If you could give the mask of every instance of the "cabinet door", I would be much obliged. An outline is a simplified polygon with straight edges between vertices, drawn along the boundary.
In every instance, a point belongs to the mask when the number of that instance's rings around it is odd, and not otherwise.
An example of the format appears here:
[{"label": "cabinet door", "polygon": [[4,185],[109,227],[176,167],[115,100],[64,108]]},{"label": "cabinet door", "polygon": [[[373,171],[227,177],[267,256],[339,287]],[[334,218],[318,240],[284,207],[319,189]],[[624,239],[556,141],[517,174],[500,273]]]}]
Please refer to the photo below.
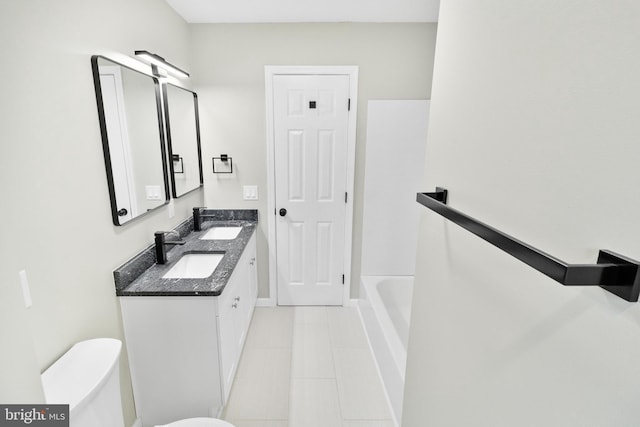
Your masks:
[{"label": "cabinet door", "polygon": [[257,286],[255,282],[255,233],[248,243],[231,276],[228,283],[219,299],[219,310],[220,314],[219,325],[221,364],[221,374],[223,381],[224,398],[226,403],[246,338],[257,295]]},{"label": "cabinet door", "polygon": [[238,308],[242,299],[241,293],[244,288],[244,280],[240,280],[243,276],[240,261],[235,269],[218,301],[219,320],[218,321],[220,345],[221,374],[223,385],[223,391],[225,403],[227,400],[240,357],[241,347],[239,342],[239,338],[243,333],[244,328],[243,319],[239,312]]},{"label": "cabinet door", "polygon": [[256,304],[258,293],[257,268],[256,249],[256,241],[255,234],[248,244],[246,250],[248,257],[248,272],[247,276],[248,284],[248,310],[245,312],[247,329],[249,327],[253,312],[253,310]]},{"label": "cabinet door", "polygon": [[237,278],[242,281],[242,289],[239,295],[240,298],[238,306],[239,314],[242,318],[241,322],[243,329],[241,336],[239,336],[239,346],[242,350],[247,335],[256,301],[257,297],[257,286],[255,273],[256,259],[256,239],[254,234],[250,241],[249,241],[240,261],[241,269]]},{"label": "cabinet door", "polygon": [[237,344],[236,338],[239,332],[237,324],[237,311],[231,307],[220,307],[220,313],[218,323],[219,331],[220,359],[220,363],[223,394],[223,398],[225,403],[227,402],[233,379],[239,358],[239,348]]},{"label": "cabinet door", "polygon": [[163,425],[178,419],[193,417],[205,417],[218,413],[223,404],[219,363],[219,342],[217,338],[216,309],[215,297],[172,297],[168,296],[152,297],[135,296],[131,297],[120,297],[125,335],[137,414],[145,426]]},{"label": "cabinet door", "polygon": [[249,262],[246,251],[237,265],[237,275],[233,278],[241,284],[237,289],[233,296],[235,304],[234,310],[237,321],[237,327],[236,344],[238,348],[238,357],[240,357],[244,344],[249,325],[247,315],[251,308],[251,303],[249,283]]}]

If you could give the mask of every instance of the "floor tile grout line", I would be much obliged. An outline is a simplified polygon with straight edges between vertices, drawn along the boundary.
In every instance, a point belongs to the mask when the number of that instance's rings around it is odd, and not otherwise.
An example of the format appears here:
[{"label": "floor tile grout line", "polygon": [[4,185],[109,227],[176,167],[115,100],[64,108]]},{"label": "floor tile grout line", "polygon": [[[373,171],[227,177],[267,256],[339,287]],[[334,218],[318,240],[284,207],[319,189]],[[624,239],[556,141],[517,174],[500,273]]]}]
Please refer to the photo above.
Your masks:
[{"label": "floor tile grout line", "polygon": [[[335,392],[338,403],[338,409],[340,414],[340,418],[342,422],[341,424],[344,424],[344,412],[342,399],[340,398],[340,394],[339,392],[337,374],[334,383],[335,388]],[[334,365],[334,370],[335,368],[335,363]]]},{"label": "floor tile grout line", "polygon": [[[326,330],[328,345],[324,350],[328,351],[330,357],[330,361],[332,368],[333,375],[329,377],[330,376],[308,376],[304,374],[301,376],[295,376],[295,378],[300,379],[336,379],[336,375],[335,360],[331,344],[331,339],[327,324],[324,325],[318,322],[310,322],[306,323],[299,323],[296,327],[307,327],[310,325],[316,326],[324,328],[326,325]],[[298,349],[299,352],[301,347],[304,349],[304,343],[298,343],[296,340],[297,335],[294,328],[293,349]],[[298,359],[294,358],[294,353],[292,349],[292,370],[291,375],[293,379],[294,375],[294,370],[293,361]],[[315,350],[321,351],[322,348]]]},{"label": "floor tile grout line", "polygon": [[[311,314],[308,313],[297,317],[296,312],[297,308],[293,308],[290,315],[280,315],[269,318],[267,326],[278,328],[291,322],[286,328],[290,334],[289,346],[282,347],[262,346],[246,346],[243,350],[239,364],[246,358],[246,353],[255,350],[289,350],[290,357],[288,363],[288,381],[286,393],[287,419],[278,418],[256,419],[233,418],[237,420],[242,420],[253,423],[262,421],[269,422],[283,422],[289,426],[291,422],[293,385],[294,380],[313,381],[333,381],[334,397],[338,404],[337,414],[342,423],[363,422],[382,423],[389,422],[387,418],[364,418],[350,419],[344,418],[344,406],[345,402],[341,399],[339,383],[338,368],[336,358],[336,352],[342,352],[352,350],[367,350],[370,356],[371,349],[367,345],[363,348],[357,345],[353,346],[337,346],[336,338],[332,332],[332,321],[334,326],[336,318],[331,320],[329,315],[330,311],[325,308]],[[297,340],[296,336],[305,335],[297,333],[298,328],[304,328],[304,325],[312,325],[322,327],[328,334],[328,340],[322,339],[322,348],[329,352],[332,364],[333,379],[323,376],[315,377],[294,377],[294,348],[301,348],[305,345]],[[354,325],[351,321],[351,313],[341,313],[335,312],[339,316],[346,316],[342,319],[338,319],[339,323],[343,320],[356,328],[350,328],[357,334],[363,327],[361,321]],[[269,327],[262,326],[260,332],[269,331]],[[354,336],[347,336],[347,342],[353,341]],[[230,395],[234,394],[235,380]],[[226,406],[223,415],[227,415]],[[251,326],[255,326],[253,321]],[[257,342],[261,342],[258,338]]]}]

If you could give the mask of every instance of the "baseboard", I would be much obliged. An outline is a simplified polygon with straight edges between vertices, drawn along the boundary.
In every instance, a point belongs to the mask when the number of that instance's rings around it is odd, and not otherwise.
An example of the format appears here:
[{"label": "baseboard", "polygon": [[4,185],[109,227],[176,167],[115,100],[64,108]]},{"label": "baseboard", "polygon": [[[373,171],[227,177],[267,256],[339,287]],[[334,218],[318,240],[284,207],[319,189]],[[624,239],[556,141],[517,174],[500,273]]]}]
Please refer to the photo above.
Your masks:
[{"label": "baseboard", "polygon": [[[256,307],[273,307],[277,305],[275,300],[270,298],[258,298],[256,302]],[[350,299],[343,305],[346,307],[357,307],[358,305],[358,299]]]},{"label": "baseboard", "polygon": [[343,305],[346,307],[357,307],[359,299],[355,299],[353,298],[346,301],[347,302]]},{"label": "baseboard", "polygon": [[256,302],[256,306],[259,307],[272,307],[276,306],[276,301],[270,298],[258,298]]}]

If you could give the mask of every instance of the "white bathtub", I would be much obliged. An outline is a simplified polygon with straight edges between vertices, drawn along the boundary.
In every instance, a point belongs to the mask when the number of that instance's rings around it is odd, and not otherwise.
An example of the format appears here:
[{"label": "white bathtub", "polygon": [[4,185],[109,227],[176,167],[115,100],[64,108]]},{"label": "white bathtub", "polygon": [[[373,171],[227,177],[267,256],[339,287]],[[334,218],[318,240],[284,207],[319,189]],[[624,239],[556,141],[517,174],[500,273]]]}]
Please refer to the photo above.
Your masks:
[{"label": "white bathtub", "polygon": [[401,418],[406,364],[407,347],[410,321],[411,303],[413,288],[413,276],[361,276],[360,297],[358,303],[359,311],[392,409],[396,425],[400,425]]}]

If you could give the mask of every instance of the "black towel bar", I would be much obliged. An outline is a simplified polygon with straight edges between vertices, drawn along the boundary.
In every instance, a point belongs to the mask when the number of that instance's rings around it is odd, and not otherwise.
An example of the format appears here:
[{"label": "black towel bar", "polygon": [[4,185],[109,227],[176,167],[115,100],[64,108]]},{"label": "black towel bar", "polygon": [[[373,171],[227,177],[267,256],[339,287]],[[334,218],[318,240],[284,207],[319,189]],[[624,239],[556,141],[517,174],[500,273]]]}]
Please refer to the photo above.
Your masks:
[{"label": "black towel bar", "polygon": [[640,292],[640,262],[606,250],[600,250],[597,264],[569,264],[554,257],[446,205],[447,199],[447,190],[437,187],[435,192],[429,193],[417,193],[417,201],[421,204],[504,251],[556,281],[566,286],[598,286],[630,302],[637,302]]}]

